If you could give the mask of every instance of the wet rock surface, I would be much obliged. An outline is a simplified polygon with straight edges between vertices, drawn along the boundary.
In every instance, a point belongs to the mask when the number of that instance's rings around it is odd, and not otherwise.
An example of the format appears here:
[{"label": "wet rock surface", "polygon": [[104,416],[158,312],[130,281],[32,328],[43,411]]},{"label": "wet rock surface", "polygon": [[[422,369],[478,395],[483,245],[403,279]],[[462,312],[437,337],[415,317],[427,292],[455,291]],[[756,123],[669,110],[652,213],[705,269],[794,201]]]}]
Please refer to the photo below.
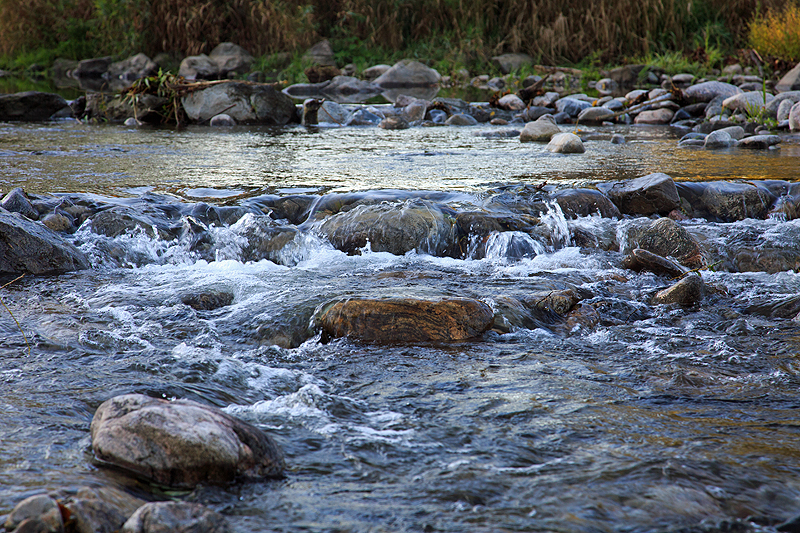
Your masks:
[{"label": "wet rock surface", "polygon": [[330,303],[318,311],[315,321],[328,338],[351,337],[365,342],[380,343],[436,342],[458,341],[474,338],[488,330],[492,322],[492,312],[488,305],[479,301],[460,298],[452,298],[432,301],[412,299],[352,299]]},{"label": "wet rock surface", "polygon": [[102,463],[119,467],[151,481],[173,487],[195,487],[198,483],[227,484],[237,479],[259,479],[282,476],[284,469],[283,453],[269,436],[252,426],[220,411],[189,400],[164,401],[137,394],[130,394],[113,398],[103,403],[97,410],[91,424],[92,448],[97,459]]}]

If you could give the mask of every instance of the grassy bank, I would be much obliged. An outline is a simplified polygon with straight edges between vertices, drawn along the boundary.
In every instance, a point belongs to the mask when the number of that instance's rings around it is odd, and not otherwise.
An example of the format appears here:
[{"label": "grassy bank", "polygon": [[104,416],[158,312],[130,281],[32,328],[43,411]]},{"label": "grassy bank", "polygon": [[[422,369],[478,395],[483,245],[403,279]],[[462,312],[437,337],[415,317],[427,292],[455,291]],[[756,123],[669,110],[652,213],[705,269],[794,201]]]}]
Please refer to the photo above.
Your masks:
[{"label": "grassy bank", "polygon": [[488,64],[490,56],[506,52],[525,52],[544,64],[619,64],[635,58],[675,52],[688,56],[712,50],[720,58],[748,45],[750,23],[789,5],[797,5],[791,0],[369,0],[0,0],[0,67],[19,68],[34,63],[47,64],[57,57],[79,59],[110,54],[120,58],[142,51],[153,57],[160,52],[171,52],[181,56],[209,52],[218,42],[234,41],[268,62],[275,53],[287,52],[295,57],[319,39],[328,38],[333,43],[339,65],[354,63],[360,66],[409,56],[456,69],[462,67],[475,71]]}]

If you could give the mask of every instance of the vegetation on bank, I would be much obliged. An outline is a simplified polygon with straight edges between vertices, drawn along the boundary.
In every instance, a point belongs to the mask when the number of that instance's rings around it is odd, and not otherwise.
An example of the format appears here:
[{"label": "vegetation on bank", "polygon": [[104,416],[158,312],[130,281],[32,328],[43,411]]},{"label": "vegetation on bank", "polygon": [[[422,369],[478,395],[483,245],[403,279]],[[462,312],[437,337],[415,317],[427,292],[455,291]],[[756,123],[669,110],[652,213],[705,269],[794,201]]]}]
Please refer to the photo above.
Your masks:
[{"label": "vegetation on bank", "polygon": [[800,32],[798,0],[165,0],[0,0],[0,69],[22,69],[32,64],[49,65],[57,57],[77,59],[110,55],[120,59],[141,51],[152,57],[164,51],[178,57],[209,52],[218,42],[231,41],[241,45],[259,58],[258,68],[279,71],[294,81],[302,76],[302,53],[321,38],[331,39],[339,66],[354,62],[358,68],[405,58],[421,59],[446,75],[465,68],[471,72],[492,72],[490,57],[505,52],[525,52],[533,57],[537,63],[580,66],[588,69],[637,61],[685,64],[688,70],[720,68],[725,57],[735,57],[737,50],[751,45],[764,56],[796,61],[800,56]]}]

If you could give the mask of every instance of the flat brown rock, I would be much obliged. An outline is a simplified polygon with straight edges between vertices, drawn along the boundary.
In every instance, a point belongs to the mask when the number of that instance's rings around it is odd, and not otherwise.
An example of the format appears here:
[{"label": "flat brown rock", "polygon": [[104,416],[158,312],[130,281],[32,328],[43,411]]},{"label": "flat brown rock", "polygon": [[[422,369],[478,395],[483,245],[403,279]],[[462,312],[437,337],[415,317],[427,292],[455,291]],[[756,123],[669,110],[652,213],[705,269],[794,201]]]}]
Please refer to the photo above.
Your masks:
[{"label": "flat brown rock", "polygon": [[476,337],[488,330],[492,323],[493,313],[488,305],[480,301],[462,298],[427,300],[397,298],[393,299],[350,299],[330,304],[319,313],[316,320],[325,335],[332,338],[353,337],[363,341],[381,343],[455,341]]}]

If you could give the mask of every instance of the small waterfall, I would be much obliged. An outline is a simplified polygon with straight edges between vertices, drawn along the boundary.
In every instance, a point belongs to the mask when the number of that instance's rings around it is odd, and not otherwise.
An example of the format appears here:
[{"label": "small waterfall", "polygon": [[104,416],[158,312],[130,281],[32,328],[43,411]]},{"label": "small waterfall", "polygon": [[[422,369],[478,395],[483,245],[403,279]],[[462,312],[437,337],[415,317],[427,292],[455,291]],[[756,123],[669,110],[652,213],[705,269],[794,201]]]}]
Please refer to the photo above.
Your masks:
[{"label": "small waterfall", "polygon": [[566,247],[571,244],[570,230],[565,216],[559,204],[553,200],[546,201],[547,212],[542,214],[541,218],[541,222],[549,228],[552,241],[552,246],[554,250]]},{"label": "small waterfall", "polygon": [[508,232],[493,232],[488,238],[485,247],[485,258],[492,260],[508,260],[530,258],[546,253],[546,249],[544,245],[534,239],[529,235],[523,232],[515,231]]}]

